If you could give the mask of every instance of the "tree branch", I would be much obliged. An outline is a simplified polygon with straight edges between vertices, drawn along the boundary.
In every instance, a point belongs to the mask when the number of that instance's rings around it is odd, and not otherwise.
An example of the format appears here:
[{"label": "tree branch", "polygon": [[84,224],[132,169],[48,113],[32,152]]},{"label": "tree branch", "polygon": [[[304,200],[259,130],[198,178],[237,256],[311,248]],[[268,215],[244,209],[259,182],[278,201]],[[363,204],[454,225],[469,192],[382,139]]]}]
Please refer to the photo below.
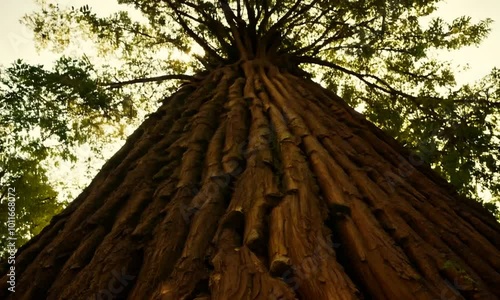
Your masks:
[{"label": "tree branch", "polygon": [[208,24],[204,21],[198,18],[194,17],[187,13],[179,10],[178,12],[179,14],[184,16],[192,20],[201,24],[204,24],[208,26]]},{"label": "tree branch", "polygon": [[[290,18],[290,20],[292,20],[296,18],[303,18],[303,14],[310,10],[315,5],[320,1],[318,0],[312,0],[309,4],[305,6],[301,9],[293,14]],[[327,10],[331,10],[331,7],[330,9]]]},{"label": "tree branch", "polygon": [[[362,74],[345,68],[336,64],[313,57],[307,56],[299,56],[296,58],[298,62],[306,63],[310,63],[324,66],[341,71],[347,74],[352,75],[358,78],[366,84],[370,86],[383,91],[390,94],[395,93],[405,97],[414,98],[416,97],[397,90],[391,87],[387,82],[380,78],[374,75],[368,74]],[[381,83],[386,87],[380,86],[369,81],[365,78],[372,78]]]},{"label": "tree branch", "polygon": [[168,5],[174,12],[177,16],[177,21],[186,32],[192,38],[211,56],[220,61],[223,61],[223,58],[220,56],[218,54],[209,44],[209,43],[195,33],[182,18],[180,14],[178,9],[176,8],[172,2],[172,0],[163,0],[166,1]]},{"label": "tree branch", "polygon": [[296,1],[292,7],[271,27],[269,31],[272,33],[274,31],[285,25],[287,21],[291,21],[296,17],[300,16],[304,13],[311,9],[313,6],[319,2],[319,0],[313,0],[308,4],[303,7],[299,10],[297,11],[298,8],[302,2],[301,0],[296,0]]},{"label": "tree branch", "polygon": [[[343,34],[346,30],[344,23],[338,23],[333,21],[328,27],[327,26],[321,35],[309,45],[302,48],[293,53],[293,55],[300,55],[305,54],[309,51],[313,51],[315,55],[321,48],[335,40],[340,38],[344,36]],[[332,36],[326,38],[329,32],[331,32],[337,25],[344,25],[344,26]],[[323,42],[320,44],[318,43]]]},{"label": "tree branch", "polygon": [[266,30],[266,28],[269,22],[270,17],[277,11],[278,7],[279,7],[283,4],[283,0],[277,0],[275,5],[269,10],[268,4],[268,0],[264,0],[264,6],[263,4],[264,12],[263,19],[259,26],[258,31],[259,34],[263,34]]},{"label": "tree branch", "polygon": [[200,13],[203,18],[206,19],[206,25],[211,28],[210,33],[214,34],[215,37],[224,49],[229,53],[231,46],[225,39],[231,40],[231,36],[227,33],[229,29],[225,26],[219,21],[213,18],[207,13],[198,5],[187,1],[185,1],[184,4],[194,9],[199,13]]},{"label": "tree branch", "polygon": [[255,14],[255,13],[249,1],[250,0],[244,0],[244,4],[247,12],[247,16],[249,21],[249,26],[250,28],[254,28],[256,25],[257,20]]},{"label": "tree branch", "polygon": [[[292,7],[274,24],[271,27],[268,32],[270,33],[268,34],[272,34],[282,26],[285,24],[289,16],[299,7],[302,2],[302,0],[296,0]],[[273,9],[278,5],[277,3]]]},{"label": "tree branch", "polygon": [[141,78],[124,81],[119,82],[103,83],[98,85],[105,87],[109,89],[115,89],[120,88],[126,85],[134,84],[138,83],[159,82],[167,80],[177,79],[180,80],[186,80],[188,81],[193,79],[193,77],[189,75],[181,74],[167,74],[169,75],[156,76],[158,77]]},{"label": "tree branch", "polygon": [[[417,97],[406,93],[396,89],[391,86],[391,85],[381,78],[377,76],[369,74],[362,74],[345,68],[336,64],[313,57],[307,56],[300,56],[295,58],[295,60],[300,63],[310,63],[325,66],[337,70],[341,71],[345,73],[356,77],[368,86],[374,89],[379,90],[391,95],[398,95],[403,97],[409,100],[415,104],[417,108],[428,113],[433,116],[437,118],[437,114],[431,109],[425,108],[423,104],[419,101]],[[371,82],[366,78],[371,78],[380,83],[381,85]],[[437,101],[440,98],[436,98]]]},{"label": "tree branch", "polygon": [[241,18],[241,0],[237,0],[237,17],[240,18]]},{"label": "tree branch", "polygon": [[[224,14],[227,21],[230,26],[236,45],[239,50],[241,58],[247,61],[248,57],[248,52],[246,51],[252,49],[246,49],[244,45],[242,37],[238,29],[242,27],[235,24],[241,25],[245,24],[243,20],[239,19],[235,16],[228,3],[227,0],[219,0],[222,9]],[[250,46],[252,45],[247,45]]]}]

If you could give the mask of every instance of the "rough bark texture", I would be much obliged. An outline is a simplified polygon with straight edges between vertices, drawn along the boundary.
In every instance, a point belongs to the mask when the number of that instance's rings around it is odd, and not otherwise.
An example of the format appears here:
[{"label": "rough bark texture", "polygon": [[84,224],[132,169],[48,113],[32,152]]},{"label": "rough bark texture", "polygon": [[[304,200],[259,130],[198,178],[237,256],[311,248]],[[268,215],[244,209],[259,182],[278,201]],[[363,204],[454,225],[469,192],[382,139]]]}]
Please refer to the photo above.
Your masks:
[{"label": "rough bark texture", "polygon": [[316,84],[280,69],[265,61],[254,60],[218,68],[207,75],[183,86],[128,139],[124,147],[107,162],[88,188],[40,234],[22,248],[16,260],[17,279],[16,294],[6,295],[6,276],[1,277],[0,298],[21,299],[391,299],[496,299],[500,292],[500,226],[479,204],[457,197],[450,186],[335,95]]}]

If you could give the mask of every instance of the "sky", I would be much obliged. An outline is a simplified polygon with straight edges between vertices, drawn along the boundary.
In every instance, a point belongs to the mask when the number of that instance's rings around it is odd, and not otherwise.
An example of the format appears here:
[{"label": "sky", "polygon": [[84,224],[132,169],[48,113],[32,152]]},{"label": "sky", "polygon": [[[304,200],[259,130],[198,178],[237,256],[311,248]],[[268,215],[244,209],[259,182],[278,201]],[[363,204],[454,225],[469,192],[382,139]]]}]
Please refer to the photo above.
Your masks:
[{"label": "sky", "polygon": [[[493,19],[492,31],[487,39],[478,47],[469,47],[450,53],[442,53],[443,58],[461,67],[468,65],[469,69],[457,76],[457,84],[471,83],[488,74],[493,67],[500,67],[500,0],[449,0],[443,1],[435,15],[449,21],[459,16],[466,15],[471,16],[473,21],[478,21],[487,18]],[[51,62],[58,58],[57,54],[51,53],[47,50],[38,53],[34,45],[32,32],[19,23],[20,17],[38,8],[34,0],[0,0],[0,65],[7,66],[15,60],[20,58],[29,63],[40,63],[50,66]],[[115,0],[59,0],[60,5],[71,5],[77,7],[87,4],[93,8],[97,13],[106,15],[115,12],[117,5]],[[71,172],[70,165],[65,165],[64,169],[52,174],[67,182],[77,183],[81,181],[76,172]]]}]

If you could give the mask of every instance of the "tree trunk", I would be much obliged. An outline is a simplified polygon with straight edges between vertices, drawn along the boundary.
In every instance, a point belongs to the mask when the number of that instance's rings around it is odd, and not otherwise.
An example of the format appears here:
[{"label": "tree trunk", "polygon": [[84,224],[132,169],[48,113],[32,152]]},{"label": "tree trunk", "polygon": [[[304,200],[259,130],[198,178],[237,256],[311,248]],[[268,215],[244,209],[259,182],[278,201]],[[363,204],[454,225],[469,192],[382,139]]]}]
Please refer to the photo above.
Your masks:
[{"label": "tree trunk", "polygon": [[106,163],[89,187],[37,236],[19,250],[16,262],[16,293],[8,295],[7,276],[2,276],[0,299],[372,299],[493,299],[500,294],[500,225],[477,203],[458,197],[450,186],[410,153],[348,106],[337,96],[314,83],[266,61],[253,60],[219,68],[183,86],[140,126],[119,152]]}]

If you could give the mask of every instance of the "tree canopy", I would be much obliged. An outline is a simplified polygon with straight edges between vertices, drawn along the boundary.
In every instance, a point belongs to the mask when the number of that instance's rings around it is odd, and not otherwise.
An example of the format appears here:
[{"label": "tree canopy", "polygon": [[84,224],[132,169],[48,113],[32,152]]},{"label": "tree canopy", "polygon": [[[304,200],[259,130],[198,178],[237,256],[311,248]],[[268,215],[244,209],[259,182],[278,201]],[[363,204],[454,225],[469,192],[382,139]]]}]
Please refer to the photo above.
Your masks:
[{"label": "tree canopy", "polygon": [[[62,56],[50,70],[40,65],[30,65],[19,60],[0,72],[0,142],[1,147],[0,176],[2,187],[16,186],[19,208],[26,216],[25,223],[29,228],[21,233],[26,236],[36,233],[63,204],[55,201],[55,191],[46,181],[46,161],[55,157],[76,160],[74,146],[90,143],[95,151],[112,137],[124,137],[124,127],[137,123],[182,81],[191,79],[218,66],[236,63],[243,60],[266,60],[290,72],[316,80],[362,111],[365,116],[413,151],[413,164],[429,164],[456,187],[460,193],[480,201],[479,190],[486,189],[493,194],[493,202],[485,204],[494,212],[500,193],[500,127],[498,122],[500,103],[500,69],[493,68],[490,74],[476,83],[462,86],[456,84],[452,62],[439,60],[432,52],[436,50],[454,50],[479,43],[487,36],[492,20],[488,19],[475,23],[468,16],[461,16],[449,23],[438,17],[431,17],[437,8],[438,0],[341,1],[321,0],[236,0],[232,1],[118,0],[121,10],[109,16],[97,15],[90,6],[75,7],[58,5],[56,1],[40,1],[40,10],[26,16],[23,20],[33,31],[38,45],[60,52]],[[82,50],[70,58],[65,51],[72,47]]]}]

